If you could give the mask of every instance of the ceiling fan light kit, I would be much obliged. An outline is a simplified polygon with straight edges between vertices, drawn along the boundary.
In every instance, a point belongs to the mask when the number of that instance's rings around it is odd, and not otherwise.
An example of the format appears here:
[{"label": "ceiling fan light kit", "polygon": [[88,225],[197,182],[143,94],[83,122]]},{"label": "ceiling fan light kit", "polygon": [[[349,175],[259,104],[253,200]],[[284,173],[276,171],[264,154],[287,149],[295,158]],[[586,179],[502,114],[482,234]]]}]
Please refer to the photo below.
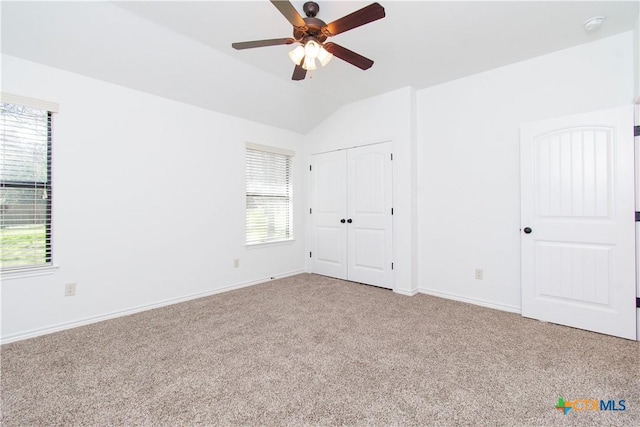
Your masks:
[{"label": "ceiling fan light kit", "polygon": [[316,58],[324,68],[334,55],[343,60],[363,70],[368,69],[373,65],[373,61],[346,48],[331,42],[323,44],[328,38],[385,17],[385,10],[379,3],[374,3],[328,24],[315,17],[320,9],[316,2],[307,2],[302,6],[307,18],[302,18],[293,5],[287,0],[271,0],[271,2],[292,25],[294,38],[284,38],[232,43],[232,47],[238,50],[269,46],[299,43],[297,47],[289,52],[289,56],[296,66],[291,80],[304,80],[307,71],[316,70]]},{"label": "ceiling fan light kit", "polygon": [[303,65],[302,64],[303,69],[308,70],[306,71],[311,71],[316,69],[315,59],[307,56],[308,57],[305,57]]},{"label": "ceiling fan light kit", "polygon": [[303,46],[299,45],[293,50],[289,52],[289,56],[292,61],[297,65],[300,65],[305,56],[305,50]]},{"label": "ceiling fan light kit", "polygon": [[315,40],[311,39],[305,44],[304,50],[305,48],[305,56],[315,59],[318,55],[320,51],[320,46]]},{"label": "ceiling fan light kit", "polygon": [[333,54],[329,53],[324,47],[322,47],[319,53],[317,58],[320,62],[323,67],[326,66],[333,57]]}]

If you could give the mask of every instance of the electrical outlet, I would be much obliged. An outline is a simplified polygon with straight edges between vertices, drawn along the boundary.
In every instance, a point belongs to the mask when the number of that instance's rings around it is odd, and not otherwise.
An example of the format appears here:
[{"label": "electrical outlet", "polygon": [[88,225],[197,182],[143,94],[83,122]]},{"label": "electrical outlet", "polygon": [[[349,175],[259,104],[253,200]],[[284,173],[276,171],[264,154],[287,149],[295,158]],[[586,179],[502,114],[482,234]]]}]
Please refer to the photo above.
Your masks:
[{"label": "electrical outlet", "polygon": [[65,285],[65,296],[75,296],[76,292],[76,283],[69,283]]},{"label": "electrical outlet", "polygon": [[240,260],[236,258],[235,260],[234,258],[234,268],[239,268],[240,264]]},{"label": "electrical outlet", "polygon": [[478,280],[483,280],[483,270],[479,268],[476,268],[475,273],[475,279]]}]

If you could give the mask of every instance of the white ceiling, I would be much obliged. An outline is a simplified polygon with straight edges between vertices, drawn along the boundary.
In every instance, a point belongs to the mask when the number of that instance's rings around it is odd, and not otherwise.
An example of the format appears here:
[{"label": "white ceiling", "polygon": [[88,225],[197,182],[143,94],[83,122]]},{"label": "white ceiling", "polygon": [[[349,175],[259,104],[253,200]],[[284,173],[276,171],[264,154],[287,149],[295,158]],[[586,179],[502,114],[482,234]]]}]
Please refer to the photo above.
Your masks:
[{"label": "white ceiling", "polygon": [[[301,133],[307,132],[342,105],[402,87],[423,88],[633,29],[638,17],[638,1],[559,1],[537,2],[515,1],[404,1],[378,0],[386,9],[386,18],[336,36],[331,40],[374,60],[374,66],[365,72],[336,58],[324,68],[315,71],[312,78],[297,82],[291,80],[293,65],[286,54],[292,46],[276,46],[238,51],[231,48],[231,42],[287,37],[293,33],[290,24],[269,1],[211,1],[57,2],[12,2],[2,0],[2,52],[15,56],[206,108]],[[320,10],[318,17],[328,23],[372,2],[319,0]],[[589,34],[581,27],[584,21],[595,15],[606,15],[605,25]],[[302,16],[303,1],[292,1]]]}]

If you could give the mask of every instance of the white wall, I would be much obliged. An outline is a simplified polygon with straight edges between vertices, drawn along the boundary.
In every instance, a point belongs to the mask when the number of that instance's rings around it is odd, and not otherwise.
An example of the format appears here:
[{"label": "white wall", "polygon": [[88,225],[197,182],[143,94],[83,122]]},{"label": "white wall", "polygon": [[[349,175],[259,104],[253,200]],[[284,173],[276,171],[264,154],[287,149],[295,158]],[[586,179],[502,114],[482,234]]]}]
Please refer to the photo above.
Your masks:
[{"label": "white wall", "polygon": [[[513,311],[520,310],[520,252],[519,125],[523,122],[631,104],[634,87],[633,64],[633,34],[629,32],[422,90],[417,93],[418,141],[418,203],[419,229],[418,252],[420,267],[419,287],[421,291],[466,300]],[[474,268],[484,268],[484,281],[474,280]]]},{"label": "white wall", "polygon": [[[2,340],[6,342],[150,306],[304,270],[304,159],[301,135],[172,101],[8,56],[2,56],[2,91],[59,103],[61,108],[54,118],[53,169],[54,195],[53,204],[54,260],[60,269],[49,275],[18,279],[2,279]],[[246,141],[292,149],[299,153],[294,160],[296,242],[287,244],[250,249],[244,247],[244,145]],[[64,283],[77,282],[77,296],[64,298]],[[240,268],[233,268],[233,258],[240,258]]]},{"label": "white wall", "polygon": [[417,267],[413,261],[416,244],[416,207],[415,186],[416,180],[415,131],[415,91],[409,87],[343,106],[306,135],[305,142],[307,153],[312,154],[341,149],[378,142],[392,141],[394,159],[393,168],[393,204],[394,208],[393,233],[393,254],[395,277],[394,291],[405,294],[413,294],[417,288]]}]

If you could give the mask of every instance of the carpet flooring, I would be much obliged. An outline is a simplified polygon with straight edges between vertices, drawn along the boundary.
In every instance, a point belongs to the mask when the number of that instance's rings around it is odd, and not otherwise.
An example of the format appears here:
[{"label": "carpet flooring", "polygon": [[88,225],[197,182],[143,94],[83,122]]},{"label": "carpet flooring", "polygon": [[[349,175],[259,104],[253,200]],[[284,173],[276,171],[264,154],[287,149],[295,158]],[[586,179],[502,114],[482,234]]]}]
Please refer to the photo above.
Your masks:
[{"label": "carpet flooring", "polygon": [[[407,297],[382,289],[309,274],[305,274],[1,346],[1,422],[3,426],[95,426],[118,425],[171,426],[210,425],[214,426],[401,425],[439,425],[525,426],[572,425],[640,426],[640,343],[527,319],[518,315],[424,295]],[[566,401],[587,400],[624,401],[625,411],[569,411],[566,415],[554,408],[561,396]]]}]

